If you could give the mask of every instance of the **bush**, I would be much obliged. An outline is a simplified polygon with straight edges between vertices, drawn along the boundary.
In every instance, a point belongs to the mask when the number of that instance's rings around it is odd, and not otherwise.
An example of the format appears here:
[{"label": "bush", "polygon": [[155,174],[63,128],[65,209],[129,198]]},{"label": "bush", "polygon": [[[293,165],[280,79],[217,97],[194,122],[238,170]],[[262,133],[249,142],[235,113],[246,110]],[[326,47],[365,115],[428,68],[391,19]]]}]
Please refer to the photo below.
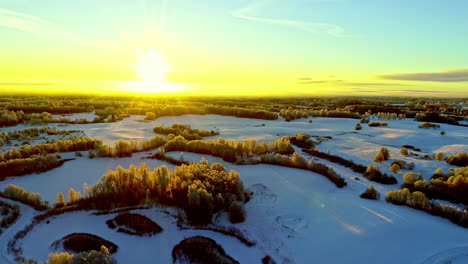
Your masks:
[{"label": "bush", "polygon": [[390,169],[393,173],[397,173],[400,172],[401,168],[400,167],[398,164],[392,164],[390,168]]},{"label": "bush", "polygon": [[442,152],[438,152],[435,156],[435,160],[441,161],[445,160],[444,154]]},{"label": "bush", "polygon": [[390,155],[388,149],[385,147],[381,147],[378,152],[374,159],[374,162],[381,162],[389,159]]},{"label": "bush", "polygon": [[361,198],[377,200],[380,198],[380,194],[378,192],[374,187],[373,185],[369,185],[365,192],[363,192],[360,196]]},{"label": "bush", "polygon": [[243,222],[245,221],[246,213],[243,204],[240,202],[233,202],[230,207],[229,210],[229,218],[232,224],[233,223],[238,223]]},{"label": "bush", "polygon": [[423,180],[422,175],[418,173],[408,172],[403,175],[403,179],[404,183],[409,185],[413,185],[416,181]]},{"label": "bush", "polygon": [[404,156],[408,156],[409,152],[408,154],[408,149],[403,147],[400,149],[400,154]]},{"label": "bush", "polygon": [[363,127],[359,124],[361,123],[357,123],[355,127],[355,130],[361,130],[362,128]]},{"label": "bush", "polygon": [[378,182],[384,184],[396,184],[397,182],[396,178],[395,177],[386,175],[381,173],[380,168],[371,164],[372,165],[369,165],[364,174],[365,177],[369,180]]}]

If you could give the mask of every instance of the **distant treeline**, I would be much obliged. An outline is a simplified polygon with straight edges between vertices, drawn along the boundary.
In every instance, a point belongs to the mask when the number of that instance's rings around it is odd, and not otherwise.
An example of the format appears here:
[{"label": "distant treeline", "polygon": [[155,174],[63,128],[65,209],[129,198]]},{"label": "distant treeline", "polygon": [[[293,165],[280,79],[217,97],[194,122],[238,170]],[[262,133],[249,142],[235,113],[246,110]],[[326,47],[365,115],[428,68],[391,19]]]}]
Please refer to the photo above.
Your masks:
[{"label": "distant treeline", "polygon": [[[212,114],[226,116],[233,116],[241,118],[249,118],[270,120],[274,120],[278,118],[277,113],[259,109],[233,107],[219,106],[205,105],[200,105],[167,105],[155,107],[149,110],[154,113],[157,118],[165,116],[178,116],[182,115],[191,114],[203,115]],[[129,108],[127,110],[129,114],[142,115],[147,115],[149,109],[143,108]]]}]

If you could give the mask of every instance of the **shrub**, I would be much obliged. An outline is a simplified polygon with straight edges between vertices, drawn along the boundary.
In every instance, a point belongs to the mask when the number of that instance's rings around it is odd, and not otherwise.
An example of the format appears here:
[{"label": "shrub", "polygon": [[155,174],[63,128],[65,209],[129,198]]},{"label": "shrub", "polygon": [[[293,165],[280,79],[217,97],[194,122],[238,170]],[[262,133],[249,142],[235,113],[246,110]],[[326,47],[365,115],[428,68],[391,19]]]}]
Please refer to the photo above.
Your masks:
[{"label": "shrub", "polygon": [[242,203],[237,201],[232,203],[229,209],[229,218],[232,224],[233,223],[238,223],[243,222],[245,221],[246,213],[244,207]]},{"label": "shrub", "polygon": [[395,173],[401,172],[400,171],[401,169],[399,165],[397,164],[392,164],[390,168],[391,171]]},{"label": "shrub", "polygon": [[378,152],[374,159],[374,162],[381,162],[389,159],[390,155],[388,149],[385,147],[381,147]]},{"label": "shrub", "polygon": [[357,123],[355,127],[355,130],[361,130],[362,128],[361,124],[359,123]]},{"label": "shrub", "polygon": [[366,190],[366,191],[361,194],[360,196],[361,198],[377,200],[380,198],[380,194],[378,192],[374,187],[373,185],[369,185]]},{"label": "shrub", "polygon": [[408,172],[403,175],[403,180],[405,184],[412,185],[417,181],[421,180],[423,179],[421,174],[419,174],[411,172]]},{"label": "shrub", "polygon": [[442,152],[438,152],[435,156],[435,160],[442,161],[445,159],[444,154]]},{"label": "shrub", "polygon": [[395,165],[395,164],[399,166],[401,170],[402,169],[409,170],[413,170],[415,166],[416,165],[412,162],[409,163],[403,160],[394,160],[391,164],[391,166]]},{"label": "shrub", "polygon": [[409,152],[408,154],[408,149],[403,147],[400,149],[400,154],[404,156],[408,156]]},{"label": "shrub", "polygon": [[369,165],[364,174],[365,177],[369,180],[378,182],[384,184],[396,184],[397,182],[396,178],[395,177],[386,175],[381,173],[380,168],[371,164],[372,165]]}]

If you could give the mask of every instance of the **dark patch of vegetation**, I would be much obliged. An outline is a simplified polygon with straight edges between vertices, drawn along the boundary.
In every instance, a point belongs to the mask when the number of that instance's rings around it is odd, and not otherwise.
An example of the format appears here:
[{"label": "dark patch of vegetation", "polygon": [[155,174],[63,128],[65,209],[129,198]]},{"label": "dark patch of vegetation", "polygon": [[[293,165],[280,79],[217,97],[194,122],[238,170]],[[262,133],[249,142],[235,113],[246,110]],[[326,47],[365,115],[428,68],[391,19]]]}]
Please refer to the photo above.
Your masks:
[{"label": "dark patch of vegetation", "polygon": [[431,128],[440,128],[440,125],[435,124],[426,122],[421,124],[417,127],[420,128],[428,129]]},{"label": "dark patch of vegetation", "polygon": [[7,203],[0,200],[0,234],[4,231],[2,230],[7,228],[17,220],[20,214],[20,211],[18,206]]},{"label": "dark patch of vegetation", "polygon": [[99,251],[103,245],[108,249],[110,253],[114,253],[118,250],[118,246],[115,244],[98,236],[92,234],[86,233],[72,233],[53,243],[52,246],[57,247],[58,245],[63,244],[64,250],[71,251],[75,253],[86,252],[93,250]]},{"label": "dark patch of vegetation", "polygon": [[211,263],[228,264],[238,264],[240,263],[231,257],[232,256],[227,255],[223,248],[212,239],[206,237],[200,236],[195,236],[193,237],[187,238],[182,241],[174,247],[172,251],[173,263],[177,263],[187,261],[190,263],[211,264]]},{"label": "dark patch of vegetation", "polygon": [[381,127],[388,126],[388,123],[384,122],[372,122],[368,123],[368,126],[373,127]]},{"label": "dark patch of vegetation", "polygon": [[262,258],[262,264],[276,264],[276,262],[268,255]]},{"label": "dark patch of vegetation", "polygon": [[[462,203],[468,206],[468,166],[457,169],[451,169],[446,175],[439,168],[431,178],[430,182],[424,181],[421,175],[412,173],[406,178],[404,187],[406,187],[413,191],[414,190],[423,192],[427,196],[432,199],[448,200],[454,203]],[[414,175],[411,179],[410,176]]]},{"label": "dark patch of vegetation", "polygon": [[117,231],[129,234],[141,236],[149,236],[154,235],[163,231],[163,229],[156,223],[147,217],[139,214],[125,212],[119,214],[113,219],[106,221],[108,226],[113,229],[118,227]]},{"label": "dark patch of vegetation", "polygon": [[379,167],[373,165],[369,165],[365,172],[364,171],[364,176],[369,180],[377,182],[384,184],[395,184],[397,183],[397,179],[396,178],[392,176],[388,176],[387,174],[382,174]]},{"label": "dark patch of vegetation", "polygon": [[362,198],[368,199],[377,200],[380,198],[380,194],[378,192],[374,187],[373,185],[369,185],[365,192],[364,192],[359,196]]},{"label": "dark patch of vegetation", "polygon": [[454,117],[452,117],[442,114],[434,112],[430,112],[426,111],[427,112],[420,112],[415,115],[415,120],[421,122],[425,122],[444,123],[454,125],[460,125],[456,120]]},{"label": "dark patch of vegetation", "polygon": [[219,135],[219,132],[215,131],[200,130],[196,129],[192,129],[189,125],[173,124],[172,127],[160,126],[155,127],[153,130],[155,133],[167,135],[172,134],[176,136],[181,136],[188,140],[199,140],[205,137],[217,135]]},{"label": "dark patch of vegetation", "polygon": [[231,222],[232,223],[237,223],[244,222],[246,217],[246,214],[243,203],[236,201],[237,202],[233,202],[229,208],[229,219]]},{"label": "dark patch of vegetation", "polygon": [[224,235],[233,237],[237,239],[248,247],[256,246],[256,242],[250,240],[245,236],[241,230],[233,226],[229,227],[211,225],[207,226],[192,226],[194,225],[186,226],[182,226],[184,225],[178,223],[179,229],[184,230],[207,230],[222,234]]},{"label": "dark patch of vegetation", "polygon": [[446,162],[449,164],[462,167],[467,166],[468,166],[468,153],[464,152],[462,152],[455,155],[451,155],[447,157]]}]

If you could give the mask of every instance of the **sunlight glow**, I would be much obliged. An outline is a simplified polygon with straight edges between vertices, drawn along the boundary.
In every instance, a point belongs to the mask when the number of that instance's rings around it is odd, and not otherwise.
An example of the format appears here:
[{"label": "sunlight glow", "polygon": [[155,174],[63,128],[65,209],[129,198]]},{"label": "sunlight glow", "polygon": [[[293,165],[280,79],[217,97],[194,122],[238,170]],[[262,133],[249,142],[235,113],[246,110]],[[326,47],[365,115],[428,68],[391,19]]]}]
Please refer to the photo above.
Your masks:
[{"label": "sunlight glow", "polygon": [[132,92],[147,93],[165,93],[180,92],[180,85],[167,81],[167,74],[170,70],[170,67],[162,53],[160,53],[156,48],[152,48],[146,51],[136,50],[138,58],[138,62],[134,69],[137,74],[137,81],[128,83],[129,88]]}]

